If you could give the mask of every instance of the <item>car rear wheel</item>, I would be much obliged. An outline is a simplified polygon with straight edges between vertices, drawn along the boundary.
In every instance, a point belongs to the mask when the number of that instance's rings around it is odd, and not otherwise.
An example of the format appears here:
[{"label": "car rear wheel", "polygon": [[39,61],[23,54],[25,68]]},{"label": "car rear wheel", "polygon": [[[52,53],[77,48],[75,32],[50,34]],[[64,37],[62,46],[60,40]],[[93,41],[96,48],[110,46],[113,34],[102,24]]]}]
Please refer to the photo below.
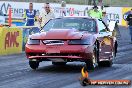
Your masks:
[{"label": "car rear wheel", "polygon": [[66,65],[66,62],[52,62],[53,65]]},{"label": "car rear wheel", "polygon": [[98,63],[98,66],[101,67],[111,67],[113,63],[111,59],[110,61],[102,61]]},{"label": "car rear wheel", "polygon": [[31,68],[35,70],[36,69],[38,68],[39,64],[39,62],[37,61],[29,61],[29,64]]}]

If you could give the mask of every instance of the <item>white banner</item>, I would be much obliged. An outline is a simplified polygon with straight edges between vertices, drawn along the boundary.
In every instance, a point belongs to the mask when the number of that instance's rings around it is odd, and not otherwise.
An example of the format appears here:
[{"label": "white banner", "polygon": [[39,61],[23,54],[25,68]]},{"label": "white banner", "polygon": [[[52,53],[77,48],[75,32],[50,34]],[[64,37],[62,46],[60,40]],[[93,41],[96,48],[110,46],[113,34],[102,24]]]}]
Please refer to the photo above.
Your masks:
[{"label": "white banner", "polygon": [[110,21],[117,21],[119,25],[121,25],[122,17],[122,7],[107,7],[106,10],[107,19],[108,23]]},{"label": "white banner", "polygon": [[[54,12],[56,17],[63,16],[67,15],[66,16],[72,15],[70,16],[87,16],[87,11],[85,11],[89,9],[93,6],[83,5],[79,5],[67,4],[65,8],[61,8],[61,4],[59,4],[51,3],[51,6]],[[3,12],[3,13],[7,13],[8,11],[9,6],[11,6],[13,15],[15,17],[22,17],[24,10],[29,8],[29,3],[25,2],[14,2],[0,1],[0,10],[4,11]],[[108,22],[112,20],[117,21],[121,26],[123,17],[122,12],[122,7],[109,7],[105,8],[105,10],[107,14],[107,20]],[[42,3],[33,3],[34,9],[37,10],[37,14],[39,14],[43,9],[44,4]]]},{"label": "white banner", "polygon": [[[29,3],[23,2],[14,2],[0,1],[0,10],[4,11],[2,12],[6,14],[8,13],[8,9],[10,5],[12,9],[13,16],[19,17],[22,16],[22,15],[24,11],[24,10],[29,8]],[[84,15],[84,12],[82,11],[84,11],[86,7],[89,7],[85,5],[71,5],[69,4],[65,6],[67,7],[64,9],[66,17],[67,16],[71,15],[69,14],[74,14],[76,16]],[[59,4],[51,3],[51,6],[54,12],[56,17],[61,16],[62,16],[62,11],[60,11],[64,8],[61,8],[61,4]],[[39,14],[39,12],[43,10],[44,4],[42,3],[33,3],[33,6],[36,11],[37,9],[37,14]]]}]

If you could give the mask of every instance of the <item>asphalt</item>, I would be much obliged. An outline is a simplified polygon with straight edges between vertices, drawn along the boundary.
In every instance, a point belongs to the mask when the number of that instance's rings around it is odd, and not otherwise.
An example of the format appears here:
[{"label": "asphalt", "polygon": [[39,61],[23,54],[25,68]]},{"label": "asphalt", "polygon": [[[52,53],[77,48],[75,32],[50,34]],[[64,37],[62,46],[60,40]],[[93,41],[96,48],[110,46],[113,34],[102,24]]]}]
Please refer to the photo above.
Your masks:
[{"label": "asphalt", "polygon": [[[17,54],[4,56],[0,56],[0,88],[132,88],[132,86],[90,86],[82,87],[79,82],[79,77],[81,77],[81,69],[84,65],[84,63],[80,62],[73,62],[69,63],[65,66],[55,66],[50,62],[41,62],[39,67],[36,71],[31,69],[28,64],[28,60],[26,58],[25,53],[21,53],[23,54]],[[132,81],[132,44],[130,44],[130,38],[128,29],[127,29],[124,27],[120,27],[120,36],[118,36],[118,42],[119,44],[117,56],[112,67],[108,68],[109,67],[101,67],[103,68],[96,67],[94,71],[90,71],[89,74],[90,79],[128,79]]]}]

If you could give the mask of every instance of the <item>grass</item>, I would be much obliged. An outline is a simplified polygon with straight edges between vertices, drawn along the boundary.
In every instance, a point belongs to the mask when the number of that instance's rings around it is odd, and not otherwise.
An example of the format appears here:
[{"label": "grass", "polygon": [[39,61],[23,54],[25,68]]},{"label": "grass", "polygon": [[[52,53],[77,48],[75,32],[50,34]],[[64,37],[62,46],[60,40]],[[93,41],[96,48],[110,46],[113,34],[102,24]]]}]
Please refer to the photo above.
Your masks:
[{"label": "grass", "polygon": [[[103,4],[105,5],[116,6],[127,6],[132,7],[132,0],[103,0]],[[71,1],[69,3],[82,4],[88,4],[88,0],[68,0],[69,1]],[[67,1],[67,0],[64,0],[66,1]]]},{"label": "grass", "polygon": [[108,4],[112,6],[127,6],[132,7],[132,0],[104,0],[104,4]]}]

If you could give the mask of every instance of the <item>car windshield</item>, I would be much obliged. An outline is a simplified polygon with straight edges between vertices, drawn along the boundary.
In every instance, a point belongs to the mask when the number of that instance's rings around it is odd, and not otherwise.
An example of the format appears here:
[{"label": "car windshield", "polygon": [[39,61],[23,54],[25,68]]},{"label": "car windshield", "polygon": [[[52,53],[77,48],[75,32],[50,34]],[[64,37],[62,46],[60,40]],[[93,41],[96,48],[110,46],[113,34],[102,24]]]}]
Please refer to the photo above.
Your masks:
[{"label": "car windshield", "polygon": [[72,29],[70,30],[75,29],[76,29],[80,31],[97,32],[96,31],[96,24],[95,20],[86,18],[58,18],[50,20],[50,21],[46,24],[45,25],[43,28],[44,31],[49,31],[51,29],[61,29],[59,30],[64,29]]}]

